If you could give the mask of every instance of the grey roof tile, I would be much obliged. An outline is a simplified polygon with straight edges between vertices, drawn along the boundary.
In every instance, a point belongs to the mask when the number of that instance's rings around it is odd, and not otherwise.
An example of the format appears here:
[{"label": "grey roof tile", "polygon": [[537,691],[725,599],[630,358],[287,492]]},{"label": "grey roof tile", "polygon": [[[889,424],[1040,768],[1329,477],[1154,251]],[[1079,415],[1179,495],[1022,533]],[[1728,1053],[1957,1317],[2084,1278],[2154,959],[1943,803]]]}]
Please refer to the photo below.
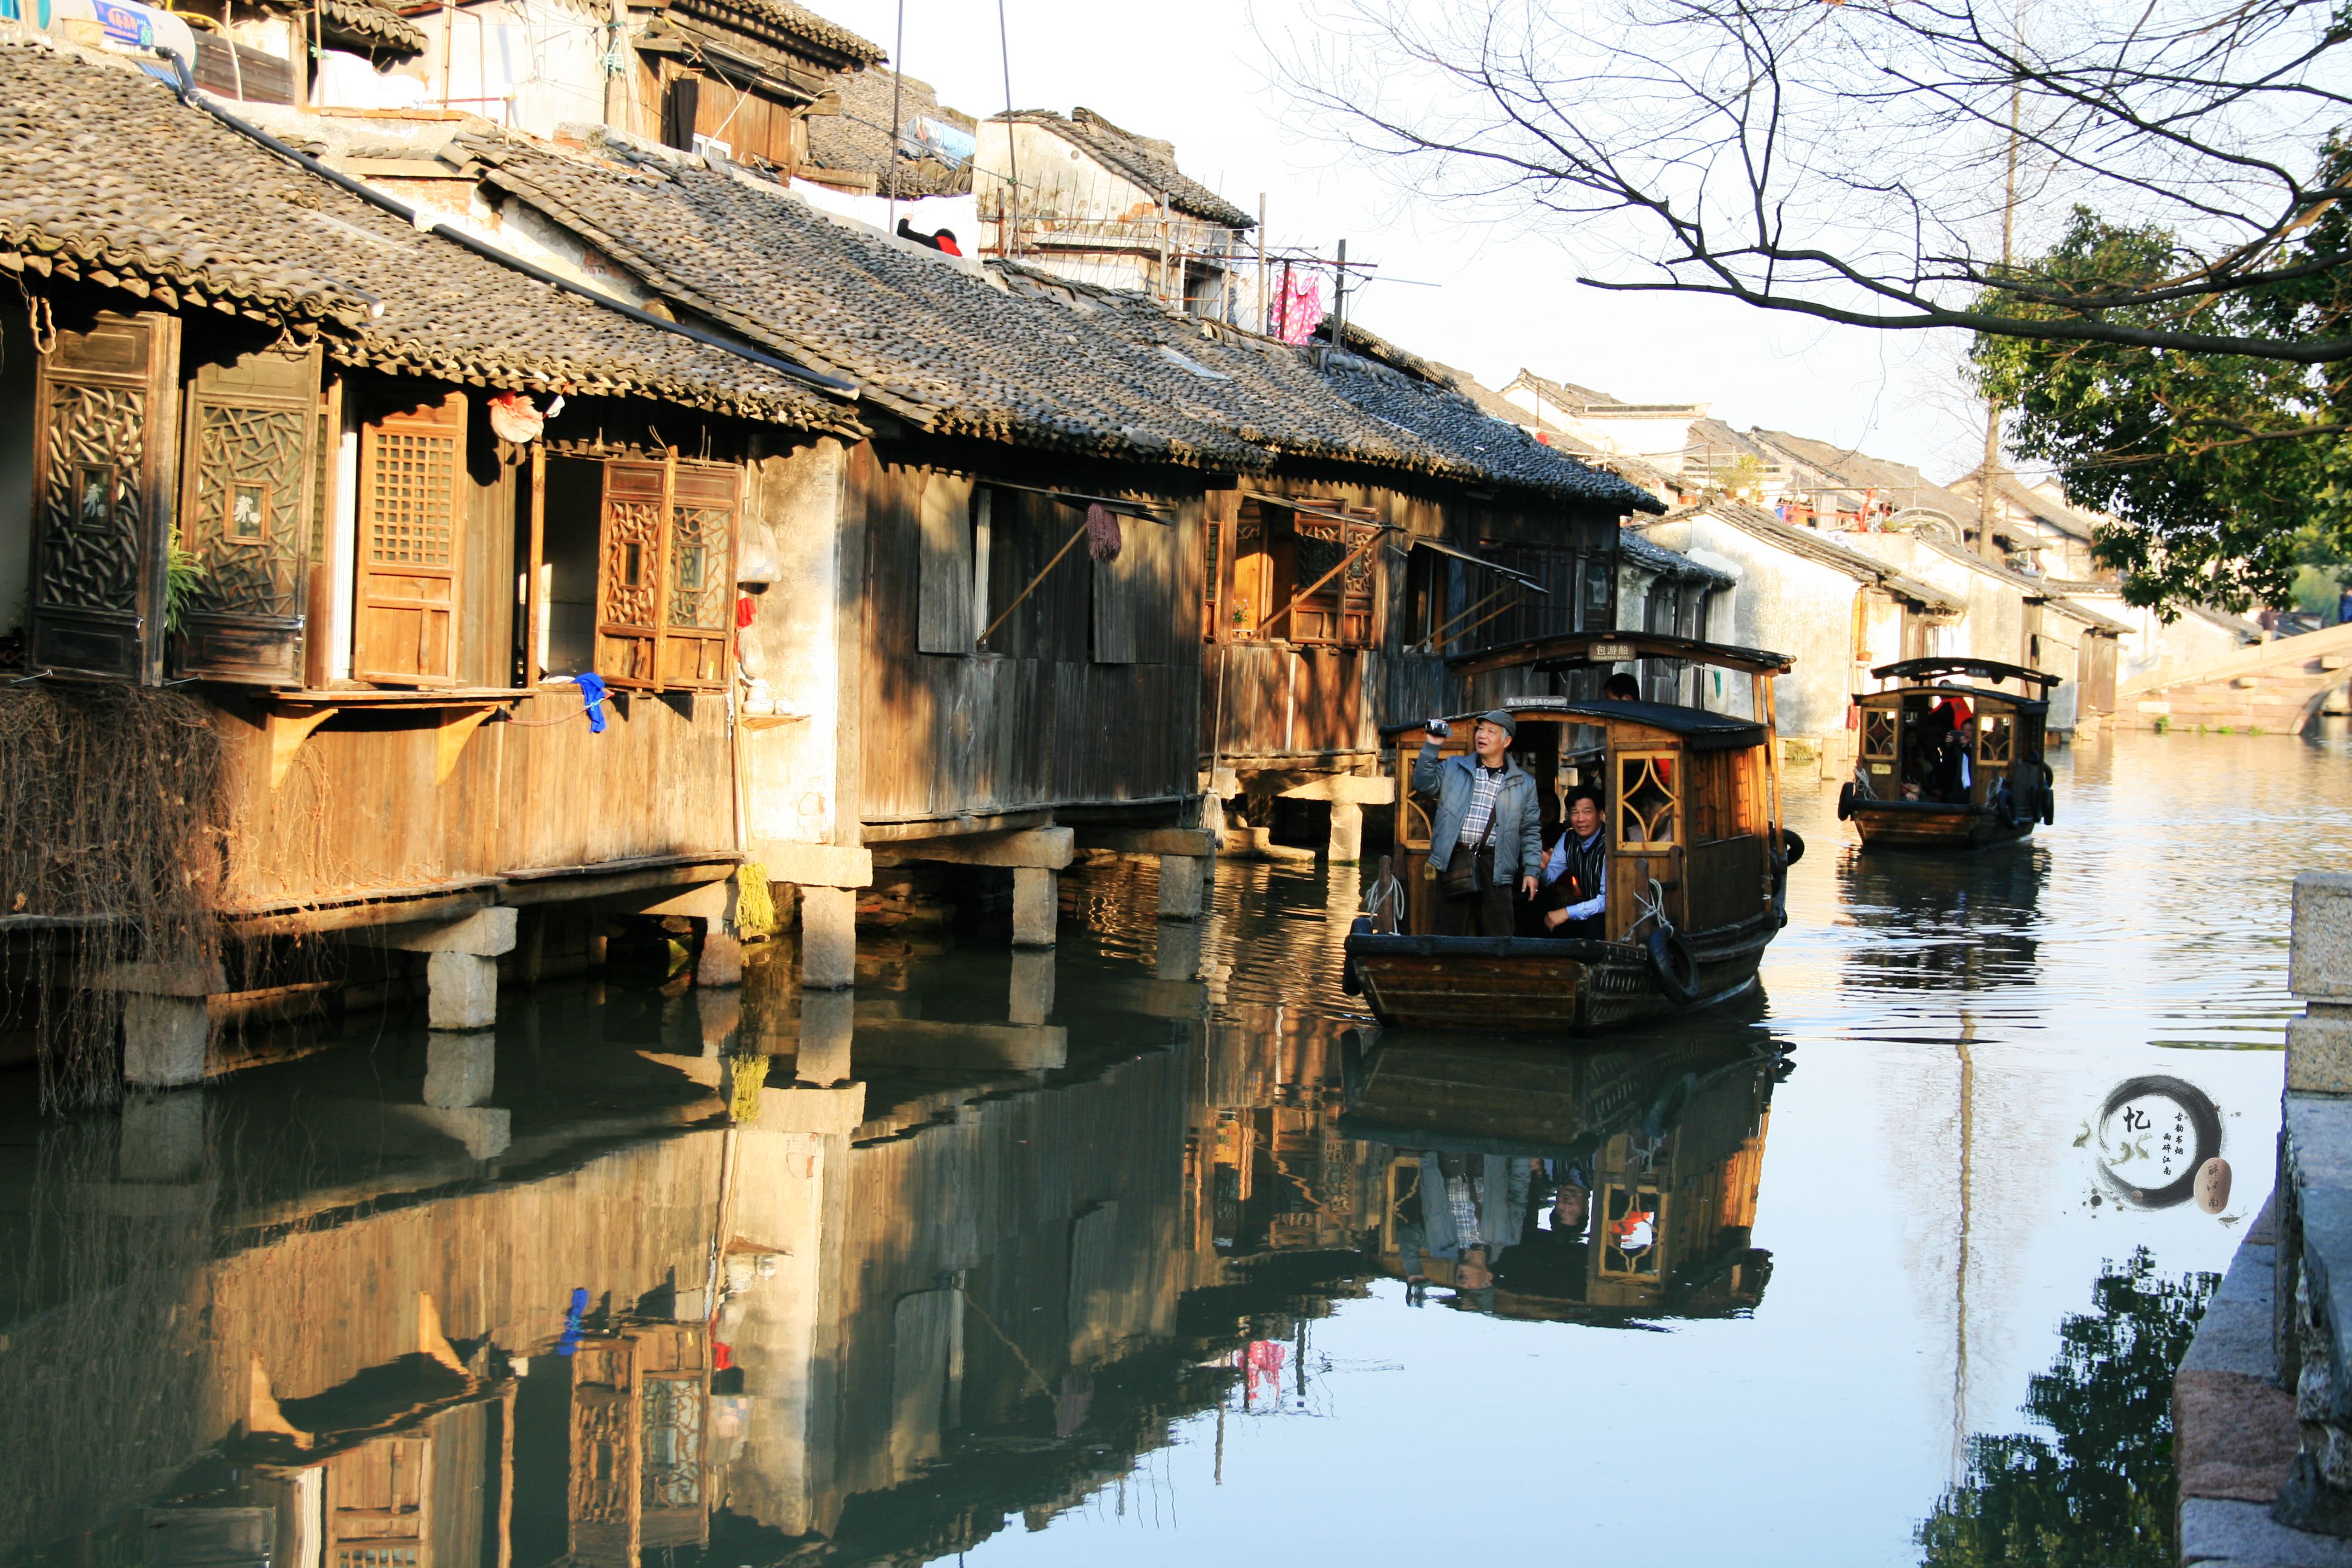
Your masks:
[{"label": "grey roof tile", "polygon": [[622,317],[424,233],[339,189],[180,101],[169,87],[130,65],[32,44],[0,43],[0,271],[59,275],[141,290],[167,306],[232,309],[320,334],[338,362],[507,389],[644,396],[812,429],[857,430],[853,406],[725,353]]}]

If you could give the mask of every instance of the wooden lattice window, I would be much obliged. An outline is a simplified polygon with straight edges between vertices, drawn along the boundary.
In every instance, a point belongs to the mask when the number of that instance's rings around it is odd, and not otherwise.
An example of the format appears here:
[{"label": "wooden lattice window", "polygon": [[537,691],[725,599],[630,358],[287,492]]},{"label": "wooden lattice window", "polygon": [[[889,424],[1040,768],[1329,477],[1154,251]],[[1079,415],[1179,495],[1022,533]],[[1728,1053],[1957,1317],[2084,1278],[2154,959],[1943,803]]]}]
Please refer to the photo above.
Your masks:
[{"label": "wooden lattice window", "polygon": [[466,401],[454,392],[441,402],[383,416],[362,429],[359,496],[360,552],[352,666],[358,679],[390,685],[448,685],[456,683],[460,563],[466,511]]},{"label": "wooden lattice window", "polygon": [[136,679],[161,678],[163,568],[174,458],[179,322],[169,314],[101,315],[87,332],[60,331],[53,352],[38,357],[34,485],[35,532],[27,649],[30,667]]},{"label": "wooden lattice window", "polygon": [[1896,755],[1898,728],[1896,710],[1887,707],[1871,707],[1863,710],[1863,752],[1865,758],[1891,760]]},{"label": "wooden lattice window", "polygon": [[1300,514],[1293,516],[1292,589],[1315,588],[1298,598],[1281,634],[1293,643],[1357,647],[1371,646],[1378,578],[1377,549],[1367,548],[1379,533],[1377,524]]},{"label": "wooden lattice window", "polygon": [[1623,851],[1664,850],[1675,847],[1679,802],[1676,787],[1675,752],[1669,751],[1621,752],[1617,759],[1619,780],[1616,800],[1618,819],[1617,847]]},{"label": "wooden lattice window", "polygon": [[740,493],[740,471],[732,466],[644,459],[611,459],[604,466],[599,538],[595,668],[612,686],[641,689],[723,689],[730,677],[735,536]]},{"label": "wooden lattice window", "polygon": [[320,482],[320,352],[314,347],[296,353],[268,350],[198,368],[189,386],[179,529],[183,543],[205,566],[184,618],[178,665],[183,674],[264,684],[299,685],[310,568],[317,524],[314,491]]},{"label": "wooden lattice window", "polygon": [[2005,767],[2014,760],[2014,728],[2008,713],[1984,713],[1978,716],[1976,760],[1980,766]]},{"label": "wooden lattice window", "polygon": [[1651,1185],[1627,1186],[1607,1184],[1602,1188],[1600,1206],[1601,1253],[1599,1271],[1605,1277],[1633,1279],[1658,1279],[1663,1273],[1665,1194]]}]

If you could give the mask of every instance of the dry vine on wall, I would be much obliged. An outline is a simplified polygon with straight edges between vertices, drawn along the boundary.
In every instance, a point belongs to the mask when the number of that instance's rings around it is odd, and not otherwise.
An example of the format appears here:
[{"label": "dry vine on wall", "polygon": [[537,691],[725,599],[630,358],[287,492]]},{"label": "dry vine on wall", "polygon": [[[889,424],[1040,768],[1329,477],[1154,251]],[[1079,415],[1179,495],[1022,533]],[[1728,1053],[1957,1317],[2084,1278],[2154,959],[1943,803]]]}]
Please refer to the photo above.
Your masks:
[{"label": "dry vine on wall", "polygon": [[103,985],[122,965],[211,966],[219,955],[214,905],[222,845],[215,805],[223,757],[205,707],[183,694],[132,686],[44,684],[0,687],[0,930],[5,939],[5,985],[0,991],[0,1027],[33,1029],[38,1042],[41,1100],[51,1110],[110,1101],[121,1091],[120,995]]}]

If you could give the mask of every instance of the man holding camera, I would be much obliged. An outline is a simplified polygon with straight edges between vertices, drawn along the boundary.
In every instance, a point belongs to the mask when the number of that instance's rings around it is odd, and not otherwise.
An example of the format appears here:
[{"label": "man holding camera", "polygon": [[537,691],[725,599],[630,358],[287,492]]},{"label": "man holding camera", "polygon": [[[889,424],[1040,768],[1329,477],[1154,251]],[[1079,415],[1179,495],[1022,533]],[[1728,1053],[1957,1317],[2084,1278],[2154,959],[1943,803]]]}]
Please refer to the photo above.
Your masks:
[{"label": "man holding camera", "polygon": [[1516,736],[1516,719],[1506,710],[1495,710],[1480,717],[1474,732],[1472,755],[1439,760],[1438,742],[1451,732],[1443,721],[1431,720],[1412,776],[1414,791],[1437,796],[1431,847],[1423,875],[1438,882],[1438,935],[1507,937],[1515,932],[1514,890],[1531,900],[1538,890],[1536,871],[1541,856],[1539,811],[1535,780],[1508,756],[1508,747]]}]

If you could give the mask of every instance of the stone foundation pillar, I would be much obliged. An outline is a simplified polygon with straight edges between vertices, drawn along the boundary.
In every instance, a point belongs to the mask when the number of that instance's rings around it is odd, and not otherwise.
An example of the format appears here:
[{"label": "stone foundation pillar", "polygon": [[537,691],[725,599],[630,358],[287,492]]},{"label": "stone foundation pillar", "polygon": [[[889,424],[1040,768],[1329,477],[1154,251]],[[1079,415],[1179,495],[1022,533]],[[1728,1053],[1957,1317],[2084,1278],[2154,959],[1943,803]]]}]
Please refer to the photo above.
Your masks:
[{"label": "stone foundation pillar", "polygon": [[126,1084],[134,1089],[176,1088],[200,1083],[205,1076],[210,1031],[209,1013],[205,997],[131,994],[123,998],[124,1068]]},{"label": "stone foundation pillar", "polygon": [[1057,940],[1058,914],[1058,879],[1055,871],[1038,867],[1021,866],[1013,868],[1013,941],[1017,947],[1051,947]]},{"label": "stone foundation pillar", "polygon": [[448,923],[396,926],[386,931],[385,945],[391,949],[427,953],[428,1025],[435,1030],[486,1029],[495,1024],[499,977],[497,957],[515,949],[519,912],[512,907],[493,907]]},{"label": "stone foundation pillar", "polygon": [[193,1182],[201,1177],[205,1152],[205,1111],[204,1096],[134,1094],[123,1100],[116,1171],[121,1180],[134,1183],[179,1184]]},{"label": "stone foundation pillar", "polygon": [[1362,835],[1362,805],[1352,801],[1335,799],[1330,805],[1328,858],[1331,864],[1350,864],[1360,860]]},{"label": "stone foundation pillar", "polygon": [[698,987],[738,987],[742,983],[743,964],[742,944],[731,922],[709,921],[697,960],[694,980]]},{"label": "stone foundation pillar", "polygon": [[1206,858],[1163,853],[1160,856],[1159,915],[1163,920],[1191,921],[1198,918],[1204,905],[1210,863]]},{"label": "stone foundation pillar", "polygon": [[804,989],[815,991],[845,990],[856,984],[856,892],[851,889],[810,886],[802,888],[800,920],[801,984]]}]

